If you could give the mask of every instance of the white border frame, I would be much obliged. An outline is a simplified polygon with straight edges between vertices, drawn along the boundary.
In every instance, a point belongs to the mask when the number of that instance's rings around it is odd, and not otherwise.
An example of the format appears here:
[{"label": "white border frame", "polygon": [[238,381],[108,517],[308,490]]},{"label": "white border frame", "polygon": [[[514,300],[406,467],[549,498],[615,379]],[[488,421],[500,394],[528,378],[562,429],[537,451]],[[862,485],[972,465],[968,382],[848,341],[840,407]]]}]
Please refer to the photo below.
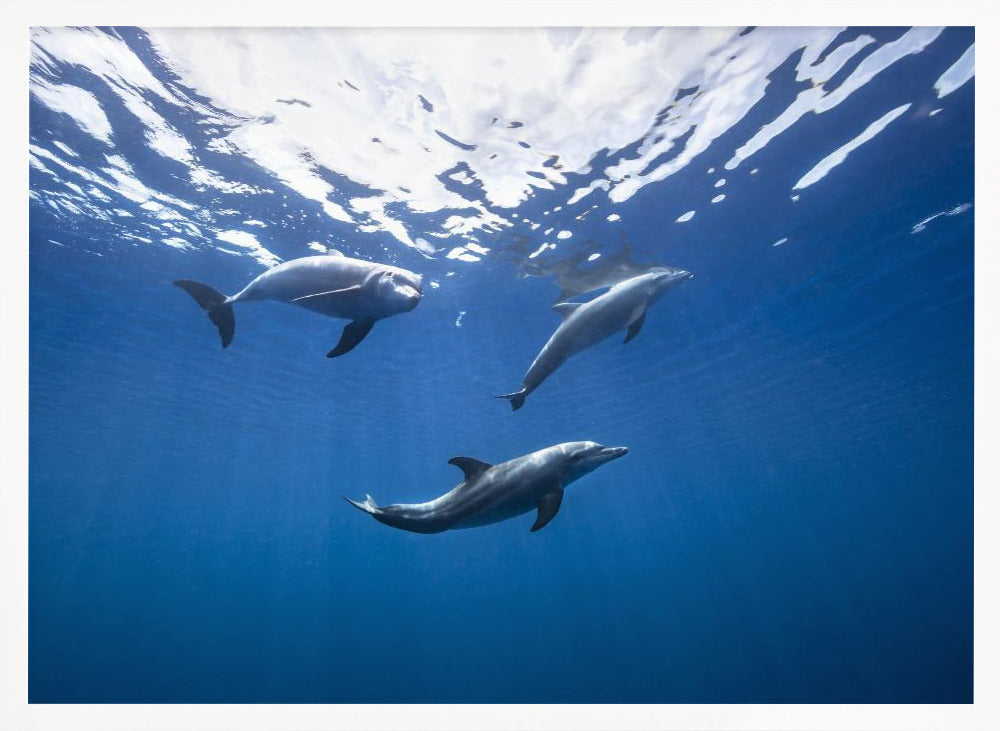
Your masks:
[{"label": "white border frame", "polygon": [[[495,0],[491,2],[442,0],[408,3],[398,0],[357,0],[349,5],[293,0],[174,0],[153,4],[105,0],[53,1],[5,0],[0,6],[0,98],[10,101],[0,140],[4,223],[4,266],[0,278],[0,610],[0,726],[4,729],[300,729],[565,729],[646,728],[669,729],[1000,729],[997,576],[997,461],[995,454],[997,388],[990,377],[1000,372],[996,351],[997,245],[985,232],[997,232],[997,210],[989,197],[997,192],[997,149],[988,120],[997,120],[997,12],[987,0],[814,0],[809,3],[795,0],[621,0]],[[267,705],[27,705],[28,395],[28,167],[27,163],[29,27],[45,25],[226,26],[354,26],[379,27],[717,25],[723,20],[728,25],[976,25],[976,151],[975,434],[975,704],[963,705]]]}]

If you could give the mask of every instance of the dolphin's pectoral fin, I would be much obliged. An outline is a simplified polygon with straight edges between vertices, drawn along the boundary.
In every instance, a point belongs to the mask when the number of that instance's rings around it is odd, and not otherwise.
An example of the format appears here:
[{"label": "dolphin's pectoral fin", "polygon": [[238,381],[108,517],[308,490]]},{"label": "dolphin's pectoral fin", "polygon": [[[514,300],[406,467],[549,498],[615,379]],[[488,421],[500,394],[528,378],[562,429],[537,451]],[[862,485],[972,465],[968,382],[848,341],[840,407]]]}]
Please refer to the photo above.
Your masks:
[{"label": "dolphin's pectoral fin", "polygon": [[624,344],[629,342],[638,335],[644,323],[646,314],[644,310],[639,317],[631,322],[628,328],[627,334],[623,342]]},{"label": "dolphin's pectoral fin", "polygon": [[645,317],[645,313],[644,311],[640,317],[632,322],[628,327],[627,334],[622,344],[629,342],[638,335],[644,323]]},{"label": "dolphin's pectoral fin", "polygon": [[312,300],[320,298],[328,298],[335,299],[347,295],[353,294],[361,290],[361,285],[355,285],[350,287],[307,295],[292,299],[291,302],[301,302],[305,300]]},{"label": "dolphin's pectoral fin", "polygon": [[565,302],[556,304],[551,308],[560,315],[564,320],[566,319],[581,306],[582,303],[576,303]]},{"label": "dolphin's pectoral fin", "polygon": [[460,456],[456,456],[449,460],[449,464],[452,464],[460,468],[464,472],[466,482],[470,483],[476,480],[487,470],[494,465],[470,457]]},{"label": "dolphin's pectoral fin", "polygon": [[564,491],[561,486],[558,486],[541,497],[538,503],[538,511],[536,520],[531,528],[531,532],[538,531],[550,522],[556,515],[560,507]]},{"label": "dolphin's pectoral fin", "polygon": [[336,347],[327,354],[328,359],[340,356],[350,351],[362,341],[372,328],[374,324],[374,320],[368,319],[359,319],[353,321],[344,328],[340,339]]}]

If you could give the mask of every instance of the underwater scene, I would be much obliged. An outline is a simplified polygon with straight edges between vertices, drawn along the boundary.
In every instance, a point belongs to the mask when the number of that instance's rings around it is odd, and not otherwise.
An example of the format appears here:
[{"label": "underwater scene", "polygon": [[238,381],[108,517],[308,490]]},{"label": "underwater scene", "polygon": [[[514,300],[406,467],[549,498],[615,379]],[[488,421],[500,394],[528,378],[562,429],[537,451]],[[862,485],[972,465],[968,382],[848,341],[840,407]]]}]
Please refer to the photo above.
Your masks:
[{"label": "underwater scene", "polygon": [[958,27],[467,28],[449,29],[35,27],[30,34],[30,263],[29,702],[34,703],[972,703],[973,697],[974,28]]}]

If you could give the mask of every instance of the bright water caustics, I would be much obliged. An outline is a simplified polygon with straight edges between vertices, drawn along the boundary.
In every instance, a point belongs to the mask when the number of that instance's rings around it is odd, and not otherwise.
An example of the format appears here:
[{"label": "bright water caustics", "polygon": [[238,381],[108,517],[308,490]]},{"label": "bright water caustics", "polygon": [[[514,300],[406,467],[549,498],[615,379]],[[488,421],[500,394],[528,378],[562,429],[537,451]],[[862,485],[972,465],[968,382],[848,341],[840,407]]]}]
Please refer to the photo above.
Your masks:
[{"label": "bright water caustics", "polygon": [[540,530],[554,518],[562,503],[564,490],[568,485],[603,465],[628,453],[627,447],[605,447],[594,442],[582,441],[559,444],[495,465],[465,456],[455,457],[448,461],[463,471],[465,479],[450,491],[428,502],[413,504],[397,504],[379,507],[369,495],[361,502],[344,499],[386,525],[416,533],[437,533],[448,530],[481,526],[506,520],[537,509],[537,517],[531,528],[532,532]]}]

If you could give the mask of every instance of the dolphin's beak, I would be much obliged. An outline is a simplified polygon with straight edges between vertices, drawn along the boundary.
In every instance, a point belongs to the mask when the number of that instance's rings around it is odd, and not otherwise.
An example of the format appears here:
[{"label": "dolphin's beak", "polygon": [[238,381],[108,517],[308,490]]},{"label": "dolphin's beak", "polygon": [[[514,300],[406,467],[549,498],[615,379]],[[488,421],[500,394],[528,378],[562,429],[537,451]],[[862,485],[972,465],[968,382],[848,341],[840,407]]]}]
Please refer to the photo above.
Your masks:
[{"label": "dolphin's beak", "polygon": [[672,285],[693,277],[692,273],[685,270],[675,269],[671,271],[664,272],[659,279],[659,283],[667,285]]},{"label": "dolphin's beak", "polygon": [[621,457],[628,453],[628,448],[623,446],[619,447],[604,447],[600,453],[600,455],[606,463],[608,462]]}]

